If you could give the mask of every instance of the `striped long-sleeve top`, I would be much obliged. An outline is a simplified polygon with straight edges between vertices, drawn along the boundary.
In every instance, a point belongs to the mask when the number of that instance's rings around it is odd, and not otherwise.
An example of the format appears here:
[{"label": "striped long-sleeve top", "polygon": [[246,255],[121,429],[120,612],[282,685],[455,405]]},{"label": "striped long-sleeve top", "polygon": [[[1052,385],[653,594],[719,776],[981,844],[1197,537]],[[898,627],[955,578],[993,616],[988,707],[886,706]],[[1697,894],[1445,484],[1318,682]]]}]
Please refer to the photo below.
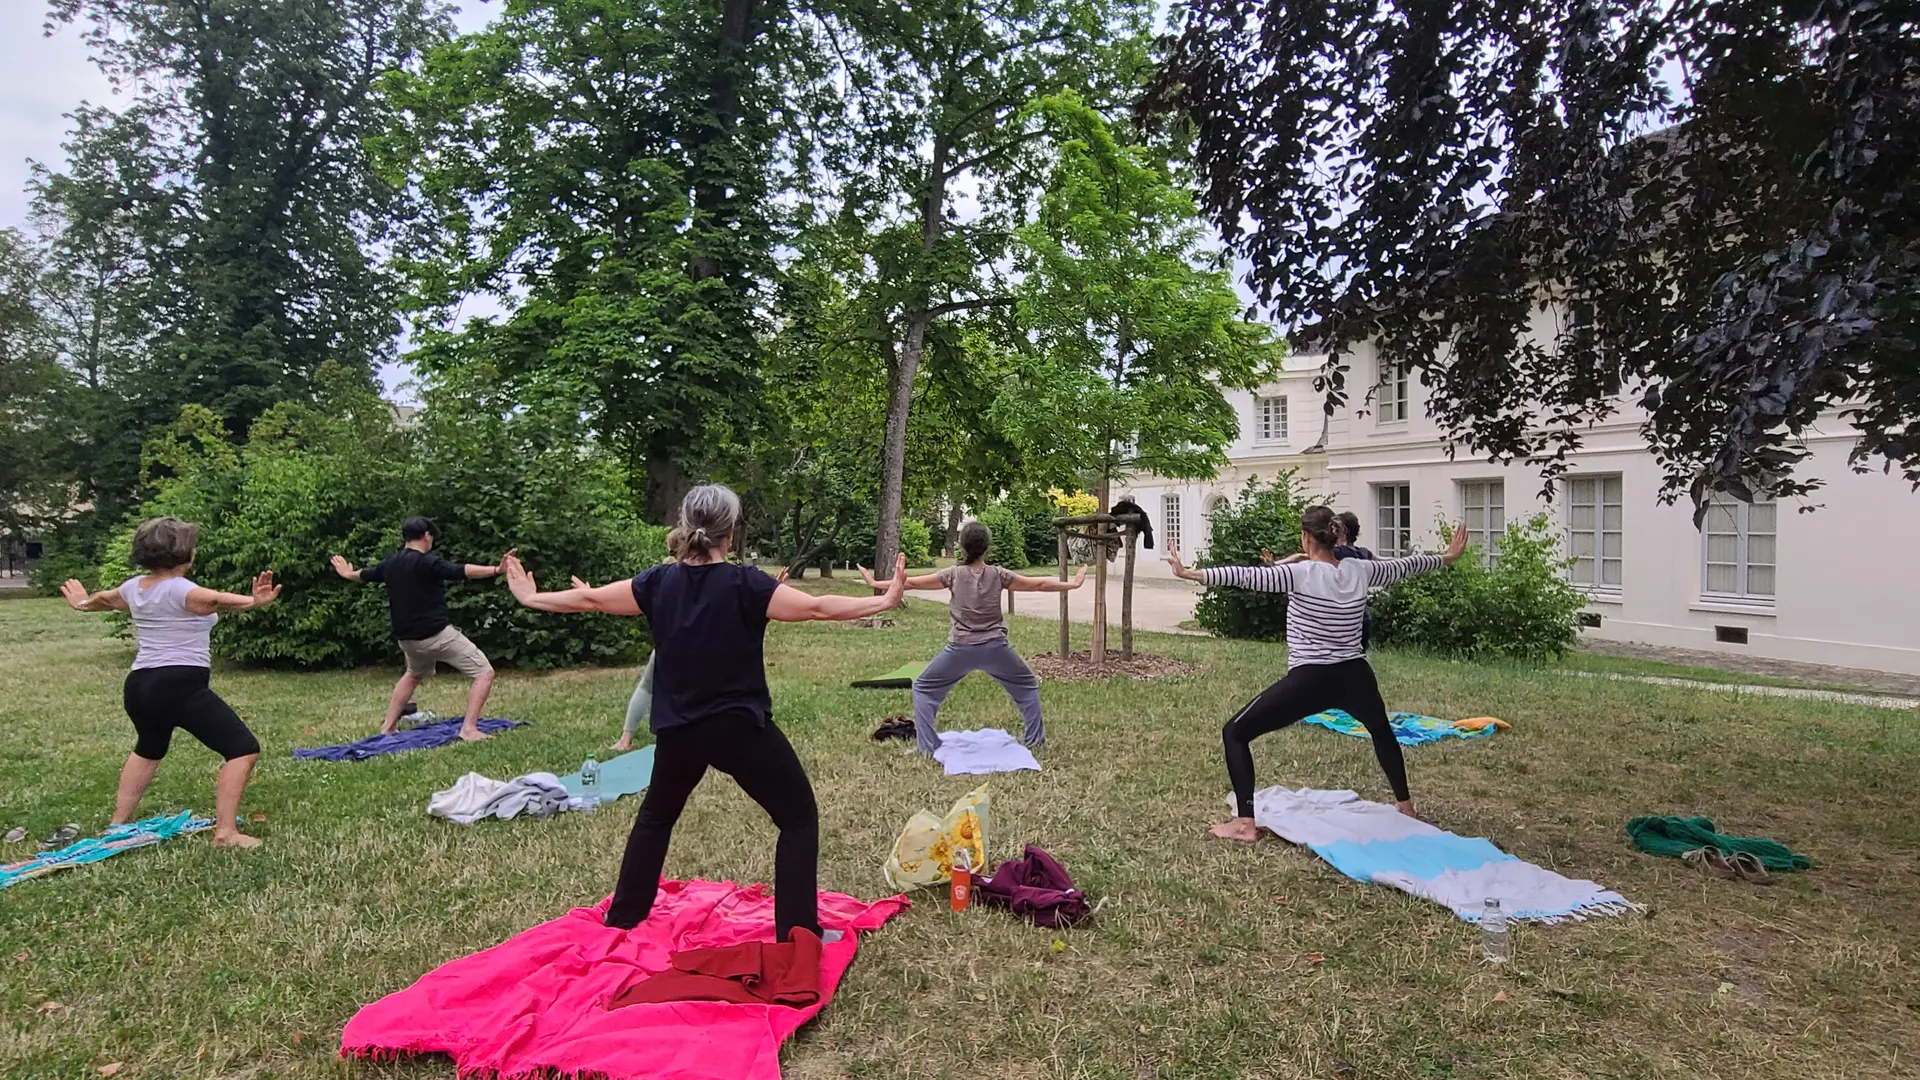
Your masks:
[{"label": "striped long-sleeve top", "polygon": [[1212,568],[1200,571],[1204,583],[1289,595],[1286,631],[1289,667],[1307,664],[1334,664],[1362,657],[1361,636],[1369,590],[1441,568],[1445,561],[1435,554],[1380,560],[1346,559],[1336,565],[1313,560],[1274,566]]}]

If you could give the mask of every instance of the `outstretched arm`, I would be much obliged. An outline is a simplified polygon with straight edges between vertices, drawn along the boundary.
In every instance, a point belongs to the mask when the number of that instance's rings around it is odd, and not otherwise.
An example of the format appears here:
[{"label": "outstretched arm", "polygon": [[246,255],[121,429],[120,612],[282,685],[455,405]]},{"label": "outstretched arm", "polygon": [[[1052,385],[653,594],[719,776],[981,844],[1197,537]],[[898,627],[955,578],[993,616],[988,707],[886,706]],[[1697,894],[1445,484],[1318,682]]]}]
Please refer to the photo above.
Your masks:
[{"label": "outstretched arm", "polygon": [[576,579],[576,587],[556,592],[540,592],[535,581],[514,553],[509,552],[502,561],[509,588],[516,600],[524,606],[537,610],[559,613],[580,612],[595,612],[629,616],[641,614],[630,582],[620,581],[597,587],[586,587]]},{"label": "outstretched arm", "polygon": [[[948,587],[937,574],[908,577],[904,578],[904,588],[909,591],[937,591]],[[895,578],[886,583],[879,582],[868,568],[862,566],[858,568],[864,581],[870,586],[877,589],[887,588],[892,581],[900,578],[902,573],[896,572]]]},{"label": "outstretched arm", "polygon": [[463,570],[465,578],[472,580],[492,578],[501,574],[505,569],[506,559],[514,557],[517,549],[510,549],[498,564],[491,565],[473,564],[464,564]]},{"label": "outstretched arm", "polygon": [[105,590],[91,594],[78,579],[70,579],[62,585],[61,594],[74,610],[86,612],[127,611],[125,600],[117,590]]},{"label": "outstretched arm", "polygon": [[274,584],[272,572],[261,572],[253,581],[250,593],[245,595],[197,587],[188,592],[183,604],[191,614],[206,615],[222,612],[236,612],[252,610],[271,604],[280,594],[282,586]]},{"label": "outstretched arm", "polygon": [[1087,568],[1082,565],[1072,579],[1066,580],[1019,575],[1015,575],[1009,582],[1007,588],[1011,591],[1054,592],[1067,592],[1079,589],[1085,578]]},{"label": "outstretched arm", "polygon": [[886,593],[868,597],[855,597],[832,595],[815,596],[781,584],[772,595],[767,614],[770,620],[785,622],[826,621],[847,621],[871,616],[890,609],[899,604],[906,586],[905,559],[903,554],[898,557],[894,575],[886,584]]},{"label": "outstretched arm", "polygon": [[1374,587],[1386,586],[1416,575],[1433,571],[1457,562],[1465,550],[1467,535],[1463,525],[1453,528],[1448,549],[1442,555],[1418,555],[1399,558],[1370,560],[1363,563],[1368,573],[1368,585]]},{"label": "outstretched arm", "polygon": [[1176,550],[1169,548],[1166,557],[1170,567],[1177,577],[1209,585],[1224,585],[1258,591],[1284,593],[1292,590],[1294,581],[1292,565],[1287,563],[1247,567],[1222,567],[1197,570],[1184,567]]},{"label": "outstretched arm", "polygon": [[343,556],[333,555],[330,561],[335,572],[343,579],[354,582],[359,582],[363,580],[361,571],[353,567]]}]

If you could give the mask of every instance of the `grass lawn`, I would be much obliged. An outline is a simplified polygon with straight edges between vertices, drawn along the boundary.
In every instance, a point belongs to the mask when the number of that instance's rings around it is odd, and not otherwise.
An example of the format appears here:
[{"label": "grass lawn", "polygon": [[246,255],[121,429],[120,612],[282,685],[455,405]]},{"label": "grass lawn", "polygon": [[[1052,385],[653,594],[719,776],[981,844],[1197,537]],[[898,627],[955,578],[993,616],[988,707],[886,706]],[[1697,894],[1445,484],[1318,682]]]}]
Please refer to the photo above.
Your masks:
[{"label": "grass lawn", "polygon": [[[867,943],[829,1010],[782,1055],[788,1077],[1200,1078],[1643,1077],[1807,1078],[1915,1075],[1920,1066],[1920,887],[1919,720],[1907,713],[1473,666],[1388,654],[1377,661],[1391,707],[1447,716],[1497,714],[1516,728],[1488,742],[1409,749],[1414,795],[1439,823],[1575,877],[1591,877],[1652,908],[1650,917],[1515,931],[1516,964],[1503,971],[1476,962],[1477,932],[1436,906],[1349,879],[1277,839],[1243,847],[1208,840],[1203,826],[1224,816],[1220,723],[1282,669],[1278,647],[1142,634],[1146,648],[1200,664],[1200,676],[1162,683],[1048,684],[1048,771],[993,779],[994,857],[1032,841],[1055,853],[1106,910],[1063,942],[996,911],[953,915],[933,893]],[[451,826],[425,816],[426,797],[466,772],[566,771],[614,737],[635,671],[503,674],[490,711],[535,723],[487,743],[347,764],[294,762],[290,749],[369,734],[397,669],[296,675],[217,671],[214,684],[253,724],[268,749],[243,809],[267,844],[256,854],[221,852],[194,836],[0,892],[0,1077],[89,1079],[115,1061],[121,1078],[451,1077],[445,1058],[362,1065],[336,1059],[339,1029],[356,1009],[436,966],[605,895],[635,804],[554,819]],[[868,737],[879,718],[907,710],[906,692],[848,690],[849,679],[930,655],[944,636],[945,607],[916,600],[893,630],[777,626],[768,653],[777,714],[810,769],[822,809],[822,887],[872,898],[885,890],[878,870],[900,825],[918,807],[941,809],[969,786]],[[0,827],[103,826],[131,734],[118,700],[130,647],[53,600],[0,601]],[[1700,878],[1677,863],[1636,854],[1621,827],[1636,813],[1706,813],[1730,831],[1771,835],[1815,856],[1820,866],[1768,889]],[[712,779],[693,798],[667,865],[671,876],[769,880],[773,830],[731,783]],[[1299,728],[1256,743],[1261,782],[1385,792],[1365,741]],[[144,809],[210,808],[213,756],[182,736]],[[1014,728],[1018,719],[998,688],[979,677],[949,699],[946,726]],[[1029,654],[1053,647],[1054,623],[1020,619],[1014,642]],[[465,687],[448,679],[422,692],[426,707],[452,714]]]}]

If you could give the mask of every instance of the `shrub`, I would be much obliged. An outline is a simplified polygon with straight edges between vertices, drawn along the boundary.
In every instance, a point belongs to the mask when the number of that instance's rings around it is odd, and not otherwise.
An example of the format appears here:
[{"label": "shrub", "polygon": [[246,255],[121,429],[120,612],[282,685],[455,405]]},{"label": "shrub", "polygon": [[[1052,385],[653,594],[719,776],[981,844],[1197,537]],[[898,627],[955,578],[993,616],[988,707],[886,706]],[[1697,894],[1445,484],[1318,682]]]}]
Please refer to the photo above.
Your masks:
[{"label": "shrub", "polygon": [[900,542],[900,551],[905,554],[908,567],[923,567],[931,564],[932,556],[932,532],[924,521],[913,518],[907,518],[901,521]]},{"label": "shrub", "polygon": [[988,564],[1020,569],[1030,565],[1026,548],[1025,531],[1020,517],[1013,507],[1003,501],[989,504],[976,515],[977,519],[989,528],[993,539],[985,559]]},{"label": "shrub", "polygon": [[[384,588],[340,581],[327,562],[337,552],[362,567],[396,550],[403,518],[425,513],[442,528],[435,551],[456,561],[490,564],[514,544],[545,586],[563,586],[570,574],[603,584],[657,562],[664,546],[637,523],[622,468],[584,436],[576,409],[531,405],[508,409],[481,386],[432,390],[414,429],[396,427],[391,408],[360,381],[323,368],[318,404],[281,403],[257,420],[243,448],[230,448],[213,414],[189,406],[175,431],[150,445],[145,463],[157,492],[136,518],[167,514],[203,523],[194,576],[208,586],[242,592],[253,573],[272,569],[286,589],[274,607],[219,623],[213,640],[216,654],[239,663],[296,666],[344,666],[393,659]],[[632,661],[645,641],[644,620],[597,616],[550,616],[519,607],[498,580],[448,586],[449,614],[497,664],[539,667],[584,662],[611,663]],[[107,545],[100,580],[110,586],[133,572],[127,560],[134,520],[127,521]]]},{"label": "shrub", "polygon": [[[1219,508],[1212,517],[1210,543],[1203,558],[1190,566],[1258,566],[1263,546],[1279,557],[1299,551],[1300,517],[1310,503],[1294,490],[1294,475],[1290,470],[1268,484],[1252,477],[1232,502]],[[1209,632],[1226,637],[1257,640],[1284,640],[1285,634],[1286,596],[1232,588],[1208,588],[1203,593],[1194,610],[1197,623]]]},{"label": "shrub", "polygon": [[1523,523],[1512,523],[1500,543],[1496,567],[1487,570],[1474,550],[1448,570],[1410,578],[1376,594],[1372,601],[1374,642],[1463,657],[1559,658],[1571,649],[1578,639],[1578,615],[1586,603],[1583,595],[1565,579],[1566,560],[1559,553],[1559,535],[1544,512]]}]

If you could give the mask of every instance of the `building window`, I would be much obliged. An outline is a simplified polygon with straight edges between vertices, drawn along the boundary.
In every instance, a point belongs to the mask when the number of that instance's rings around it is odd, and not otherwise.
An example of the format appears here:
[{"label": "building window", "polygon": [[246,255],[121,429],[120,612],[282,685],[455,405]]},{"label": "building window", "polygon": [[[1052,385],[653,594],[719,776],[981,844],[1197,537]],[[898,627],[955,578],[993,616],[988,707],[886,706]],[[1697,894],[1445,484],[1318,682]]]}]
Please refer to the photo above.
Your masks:
[{"label": "building window", "polygon": [[1776,504],[1769,498],[1759,498],[1747,504],[1721,492],[1712,494],[1703,524],[1703,594],[1772,603],[1775,593]]},{"label": "building window", "polygon": [[1183,548],[1181,529],[1182,508],[1180,495],[1176,493],[1168,493],[1162,495],[1162,531],[1167,549],[1178,551]]},{"label": "building window", "polygon": [[1379,423],[1405,422],[1408,417],[1409,378],[1408,365],[1404,362],[1388,363],[1383,360],[1380,364],[1380,377],[1376,392]]},{"label": "building window", "polygon": [[1206,536],[1206,544],[1210,550],[1213,541],[1213,534],[1216,515],[1228,506],[1229,499],[1222,495],[1213,495],[1205,502],[1203,512],[1203,520]]},{"label": "building window", "polygon": [[1592,589],[1617,592],[1622,586],[1622,481],[1618,475],[1571,478],[1568,482],[1569,500],[1569,550],[1573,560],[1569,576],[1574,584]]},{"label": "building window", "polygon": [[1285,443],[1288,438],[1288,421],[1287,400],[1286,396],[1256,397],[1256,421],[1257,441],[1263,443]]},{"label": "building window", "polygon": [[1377,556],[1386,558],[1401,557],[1412,553],[1410,485],[1375,485],[1377,511],[1375,547]]},{"label": "building window", "polygon": [[1464,525],[1468,534],[1468,542],[1476,547],[1485,566],[1491,568],[1497,564],[1499,543],[1505,532],[1504,503],[1504,482],[1500,480],[1464,481],[1461,486]]}]

